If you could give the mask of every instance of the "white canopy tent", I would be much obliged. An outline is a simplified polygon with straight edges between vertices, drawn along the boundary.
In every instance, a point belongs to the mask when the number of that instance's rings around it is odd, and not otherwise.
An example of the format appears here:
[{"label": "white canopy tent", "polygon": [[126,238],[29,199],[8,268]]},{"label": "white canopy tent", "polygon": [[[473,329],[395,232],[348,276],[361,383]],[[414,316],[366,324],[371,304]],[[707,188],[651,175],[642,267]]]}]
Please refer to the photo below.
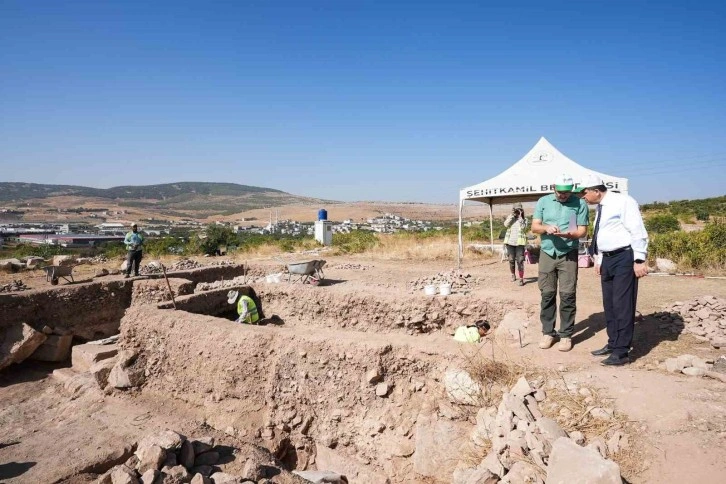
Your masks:
[{"label": "white canopy tent", "polygon": [[462,217],[464,204],[468,200],[489,204],[491,245],[493,250],[493,205],[537,201],[541,196],[554,192],[554,179],[559,174],[569,174],[577,184],[587,173],[594,173],[601,176],[609,190],[628,193],[628,179],[616,177],[585,168],[563,154],[543,137],[542,137],[526,155],[508,169],[493,178],[460,190],[459,202],[458,261],[459,267],[463,258]]}]

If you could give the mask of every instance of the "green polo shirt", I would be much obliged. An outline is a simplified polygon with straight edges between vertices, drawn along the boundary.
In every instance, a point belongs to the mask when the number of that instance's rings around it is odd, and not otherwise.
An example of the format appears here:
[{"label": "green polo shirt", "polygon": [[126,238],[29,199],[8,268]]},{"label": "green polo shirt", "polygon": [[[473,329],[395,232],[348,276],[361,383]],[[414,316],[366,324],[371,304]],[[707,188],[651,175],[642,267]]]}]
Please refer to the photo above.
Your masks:
[{"label": "green polo shirt", "polygon": [[[576,226],[587,226],[589,223],[589,214],[587,204],[584,200],[572,195],[568,199],[565,203],[560,203],[554,194],[552,194],[541,197],[538,201],[533,215],[533,219],[541,220],[544,225],[554,225],[559,227],[561,232],[567,232],[570,224],[571,214],[575,214]],[[563,255],[579,247],[579,240],[565,239],[561,237],[545,234],[541,234],[541,250],[553,257]]]}]

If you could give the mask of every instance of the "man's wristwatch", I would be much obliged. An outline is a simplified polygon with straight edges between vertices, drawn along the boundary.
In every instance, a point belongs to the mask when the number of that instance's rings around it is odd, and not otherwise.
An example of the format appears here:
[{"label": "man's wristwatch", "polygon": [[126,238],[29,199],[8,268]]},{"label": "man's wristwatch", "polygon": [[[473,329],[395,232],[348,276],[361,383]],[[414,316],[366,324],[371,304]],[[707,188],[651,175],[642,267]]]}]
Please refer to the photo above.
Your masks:
[{"label": "man's wristwatch", "polygon": [[635,259],[634,262],[638,264],[643,264],[645,261],[642,259]]}]

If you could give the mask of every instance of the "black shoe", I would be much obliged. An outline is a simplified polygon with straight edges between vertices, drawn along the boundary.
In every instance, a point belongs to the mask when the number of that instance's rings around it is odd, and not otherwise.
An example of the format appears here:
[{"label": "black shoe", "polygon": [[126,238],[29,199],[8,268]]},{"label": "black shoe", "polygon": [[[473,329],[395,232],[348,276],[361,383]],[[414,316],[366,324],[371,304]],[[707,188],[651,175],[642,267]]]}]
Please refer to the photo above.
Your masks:
[{"label": "black shoe", "polygon": [[130,275],[129,274],[125,274],[124,277],[126,279],[130,277]]},{"label": "black shoe", "polygon": [[613,350],[607,345],[602,348],[597,350],[592,351],[591,354],[594,356],[602,356],[611,354]]},{"label": "black shoe", "polygon": [[140,274],[139,273],[135,273],[134,277],[140,277]]},{"label": "black shoe", "polygon": [[610,356],[600,363],[607,366],[618,366],[630,363],[630,359],[627,355],[620,357],[612,353]]}]

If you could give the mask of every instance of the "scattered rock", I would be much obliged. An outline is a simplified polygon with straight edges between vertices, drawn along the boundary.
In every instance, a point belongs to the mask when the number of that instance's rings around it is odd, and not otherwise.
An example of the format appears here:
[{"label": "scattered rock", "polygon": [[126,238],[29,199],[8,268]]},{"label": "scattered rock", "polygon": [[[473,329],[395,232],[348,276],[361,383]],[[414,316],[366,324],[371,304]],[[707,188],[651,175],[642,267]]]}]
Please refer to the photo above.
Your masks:
[{"label": "scattered rock", "polygon": [[382,380],[382,376],[378,368],[373,368],[367,372],[365,378],[367,383],[371,384],[375,384],[381,381]]},{"label": "scattered rock", "polygon": [[375,391],[377,396],[380,397],[385,397],[389,394],[390,388],[389,384],[384,382],[385,383],[380,383],[376,385],[376,387]]},{"label": "scattered rock", "polygon": [[207,465],[212,466],[216,464],[219,460],[219,453],[215,451],[207,451],[196,456],[195,458],[194,465],[197,466]]},{"label": "scattered rock", "polygon": [[191,441],[195,455],[198,455],[202,453],[206,452],[210,450],[214,447],[215,443],[214,437],[201,437],[203,438],[198,438]]},{"label": "scattered rock", "polygon": [[681,371],[685,374],[689,376],[693,376],[698,377],[705,375],[706,371],[702,368],[692,367],[688,367],[690,368],[685,368]]},{"label": "scattered rock", "polygon": [[136,454],[139,460],[137,467],[138,471],[143,474],[148,470],[159,470],[162,466],[166,457],[166,451],[161,447],[157,445],[148,445],[150,446],[139,447]]}]

